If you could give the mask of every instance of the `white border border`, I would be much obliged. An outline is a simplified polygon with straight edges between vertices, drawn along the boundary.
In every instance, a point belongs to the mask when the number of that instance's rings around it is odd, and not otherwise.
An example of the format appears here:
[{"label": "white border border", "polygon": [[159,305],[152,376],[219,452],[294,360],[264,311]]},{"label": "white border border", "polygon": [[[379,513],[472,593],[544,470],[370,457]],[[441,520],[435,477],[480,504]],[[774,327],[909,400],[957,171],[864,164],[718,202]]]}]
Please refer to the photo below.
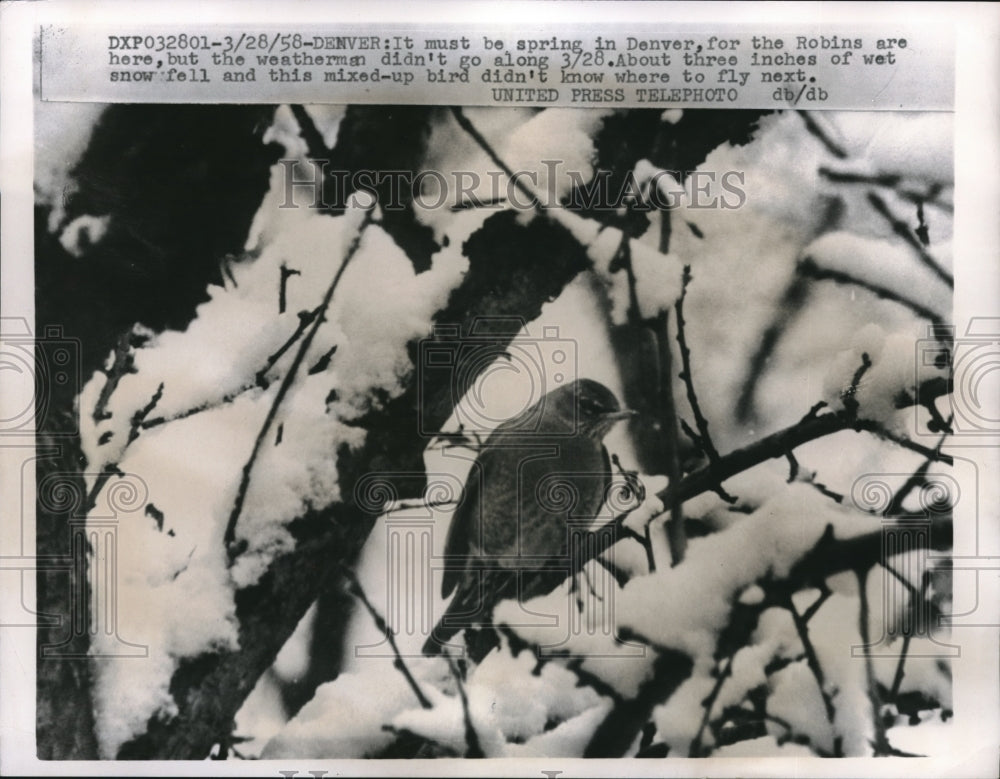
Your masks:
[{"label": "white border border", "polygon": [[[295,1],[281,3],[281,23],[394,21],[427,23],[436,18],[456,23],[572,20],[576,23],[713,23],[797,24],[933,22],[946,34],[952,26],[956,32],[956,281],[954,321],[961,329],[972,315],[997,315],[997,292],[1000,288],[1000,186],[996,180],[1000,165],[1000,6],[955,3],[879,4],[784,3],[520,2],[511,3],[381,2],[339,4]],[[845,776],[992,776],[996,770],[1000,729],[1000,684],[997,628],[963,628],[955,636],[963,646],[962,657],[954,661],[956,743],[949,757],[899,759],[819,758],[616,760],[385,761],[123,762],[39,762],[34,758],[35,702],[34,634],[30,629],[12,628],[0,634],[0,773],[50,775],[275,775],[281,770],[328,770],[330,774],[431,776],[436,775],[539,775],[544,770],[579,776]],[[235,11],[244,24],[274,22],[276,10],[273,0],[232,3],[227,0],[184,2],[5,2],[0,5],[0,229],[0,314],[33,319],[32,227],[33,223],[32,33],[36,25],[48,23],[110,22],[119,25],[183,21],[195,24],[230,21]],[[18,482],[23,450],[12,449],[0,440],[0,548],[10,550],[19,524]],[[1000,575],[988,570],[979,576],[980,613],[1000,614]],[[993,484],[998,473],[996,449],[970,451],[980,462],[981,479]],[[980,541],[985,550],[1000,550],[997,518],[983,518]],[[0,592],[0,617],[19,609],[19,593]],[[964,529],[956,523],[956,549],[961,548]],[[23,539],[30,548],[34,536]]]}]

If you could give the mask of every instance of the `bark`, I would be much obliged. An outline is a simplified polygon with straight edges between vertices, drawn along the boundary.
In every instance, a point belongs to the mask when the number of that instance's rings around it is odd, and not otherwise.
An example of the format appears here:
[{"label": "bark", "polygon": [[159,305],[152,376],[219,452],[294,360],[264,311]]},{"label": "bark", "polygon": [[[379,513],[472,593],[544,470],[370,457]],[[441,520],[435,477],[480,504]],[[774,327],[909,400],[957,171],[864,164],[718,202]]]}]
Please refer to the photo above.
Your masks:
[{"label": "bark", "polygon": [[[237,593],[237,617],[240,624],[239,651],[206,654],[185,661],[172,678],[171,691],[180,711],[168,723],[153,717],[145,734],[123,746],[118,757],[133,759],[203,759],[215,744],[229,745],[236,712],[321,591],[328,590],[340,564],[351,566],[372,529],[376,516],[347,501],[293,523],[290,529],[298,542],[294,551],[276,560],[260,584]],[[583,251],[564,228],[542,219],[520,226],[514,213],[504,212],[491,217],[463,248],[470,261],[469,271],[435,320],[437,324],[454,326],[460,338],[482,332],[484,323],[489,324],[490,342],[504,345],[588,264]],[[418,370],[419,347],[411,344],[413,367],[405,392],[358,422],[367,429],[366,444],[356,452],[343,447],[337,454],[341,496],[353,496],[355,484],[366,474],[398,474],[400,490],[412,490],[414,477],[423,477],[422,451],[428,442],[419,431],[440,429],[458,399],[449,377]],[[344,623],[330,633],[343,635]]]}]

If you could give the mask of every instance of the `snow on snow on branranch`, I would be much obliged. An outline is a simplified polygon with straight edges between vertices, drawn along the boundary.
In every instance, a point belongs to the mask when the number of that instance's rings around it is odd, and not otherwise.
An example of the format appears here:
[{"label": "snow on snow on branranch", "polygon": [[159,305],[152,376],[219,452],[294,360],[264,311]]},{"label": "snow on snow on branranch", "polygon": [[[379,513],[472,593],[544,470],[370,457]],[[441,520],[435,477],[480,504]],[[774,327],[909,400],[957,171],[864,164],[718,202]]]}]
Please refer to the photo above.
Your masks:
[{"label": "snow on snow on branranch", "polygon": [[[936,116],[771,113],[760,117],[744,137],[718,140],[696,166],[741,188],[729,205],[704,208],[690,172],[671,167],[665,147],[629,148],[643,139],[676,139],[698,112],[669,111],[643,118],[609,110],[472,109],[434,112],[421,136],[420,161],[427,170],[468,172],[477,183],[440,208],[415,197],[402,217],[369,192],[357,192],[342,212],[286,207],[288,166],[276,165],[240,256],[230,257],[186,328],[156,332],[137,326],[78,397],[88,490],[100,491],[87,522],[100,528],[114,490],[127,483],[141,498],[118,526],[117,625],[121,636],[149,651],[144,662],[115,656],[116,635],[93,636],[95,710],[101,753],[109,759],[157,719],[170,723],[182,710],[170,684],[187,660],[244,651],[237,599],[297,547],[296,520],[357,498],[342,492],[341,467],[365,448],[372,420],[414,391],[417,347],[461,288],[489,314],[511,314],[512,303],[540,292],[470,256],[478,236],[500,224],[569,241],[585,265],[530,308],[503,354],[459,390],[440,431],[428,431],[423,460],[427,483],[456,485],[448,501],[407,495],[376,519],[342,594],[351,604],[337,637],[338,676],[319,678],[307,698],[286,711],[282,696],[314,663],[323,598],[307,612],[270,670],[260,676],[235,720],[244,755],[281,759],[390,756],[407,744],[419,756],[580,757],[623,741],[617,755],[854,756],[934,748],[913,735],[949,729],[950,677],[935,636],[898,633],[903,615],[946,605],[950,588],[930,570],[909,582],[912,557],[870,558],[859,577],[822,550],[872,548],[889,508],[900,512],[909,493],[942,473],[934,408],[919,400],[923,380],[948,378],[946,359],[914,367],[919,345],[951,312],[951,124]],[[597,380],[642,413],[639,424],[618,424],[605,439],[621,489],[644,491],[642,507],[616,529],[618,541],[546,594],[496,607],[497,645],[480,658],[421,657],[422,633],[444,610],[438,566],[423,579],[404,579],[386,569],[399,552],[392,533],[406,521],[431,526],[431,553],[441,555],[458,494],[490,429],[470,431],[464,422],[486,407],[498,425],[567,377]],[[336,153],[351,127],[351,110],[282,107],[266,137],[302,162],[311,152],[302,123]],[[629,197],[607,209],[570,207],[603,165],[629,184]],[[67,224],[60,241],[74,257],[104,236],[103,215]],[[869,473],[893,474],[881,509],[860,503],[856,482]],[[559,338],[572,361],[541,359],[532,383],[514,368],[524,354],[540,354]],[[647,706],[633,734],[614,734],[629,700]],[[610,495],[595,523],[614,523],[621,510]],[[368,464],[375,474],[395,468],[388,450]],[[831,566],[814,580],[801,571],[803,559]],[[652,192],[669,199],[670,209],[641,207]],[[429,245],[427,268],[407,253]],[[909,731],[899,712],[921,706]],[[543,207],[521,207],[516,200],[535,194]]]}]

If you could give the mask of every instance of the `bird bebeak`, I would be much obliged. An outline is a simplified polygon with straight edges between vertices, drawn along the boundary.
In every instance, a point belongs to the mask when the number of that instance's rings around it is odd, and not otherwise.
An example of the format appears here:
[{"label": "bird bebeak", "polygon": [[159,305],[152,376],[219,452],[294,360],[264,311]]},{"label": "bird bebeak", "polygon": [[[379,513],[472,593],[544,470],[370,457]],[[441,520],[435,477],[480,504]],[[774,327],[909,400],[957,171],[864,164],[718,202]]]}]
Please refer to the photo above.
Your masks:
[{"label": "bird bebeak", "polygon": [[638,412],[630,409],[623,409],[616,412],[609,412],[601,415],[603,419],[610,422],[615,422],[631,418],[638,415]]}]

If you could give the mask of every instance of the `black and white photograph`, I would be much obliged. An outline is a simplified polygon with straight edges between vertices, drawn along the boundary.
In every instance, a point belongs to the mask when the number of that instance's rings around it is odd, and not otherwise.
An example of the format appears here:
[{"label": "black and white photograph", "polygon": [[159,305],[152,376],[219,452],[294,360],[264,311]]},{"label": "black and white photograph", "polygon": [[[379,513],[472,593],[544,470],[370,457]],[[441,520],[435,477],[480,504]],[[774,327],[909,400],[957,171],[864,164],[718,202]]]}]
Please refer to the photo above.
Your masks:
[{"label": "black and white photograph", "polygon": [[[568,31],[540,34],[529,26],[486,42],[514,64],[475,71],[493,104],[379,100],[377,83],[359,101],[285,100],[44,99],[44,29],[34,29],[30,135],[31,223],[17,226],[28,252],[5,252],[1,369],[20,381],[3,402],[5,631],[34,657],[19,687],[18,746],[37,770],[238,775],[412,774],[611,775],[873,775],[928,775],[985,776],[995,769],[997,702],[997,370],[1000,360],[995,235],[988,256],[970,255],[964,231],[997,232],[958,165],[967,128],[956,111],[897,105],[823,107],[822,79],[798,84],[792,74],[820,58],[905,57],[906,40],[811,32],[792,54],[747,35],[737,56],[723,34],[691,47],[693,73],[778,73],[769,105],[709,105],[711,88],[678,96],[655,81],[663,63],[684,64],[685,44],[646,31],[595,46],[605,72],[643,75],[627,92],[593,77]],[[143,61],[165,83],[227,46],[246,48],[241,89],[313,66],[271,60],[206,28],[155,66],[142,35],[103,36],[113,73],[134,74]],[[493,79],[541,68],[560,99]],[[959,296],[980,287],[990,306],[967,306]],[[8,291],[21,272],[30,280],[25,299]],[[374,32],[372,48],[389,59],[390,39]]]}]

